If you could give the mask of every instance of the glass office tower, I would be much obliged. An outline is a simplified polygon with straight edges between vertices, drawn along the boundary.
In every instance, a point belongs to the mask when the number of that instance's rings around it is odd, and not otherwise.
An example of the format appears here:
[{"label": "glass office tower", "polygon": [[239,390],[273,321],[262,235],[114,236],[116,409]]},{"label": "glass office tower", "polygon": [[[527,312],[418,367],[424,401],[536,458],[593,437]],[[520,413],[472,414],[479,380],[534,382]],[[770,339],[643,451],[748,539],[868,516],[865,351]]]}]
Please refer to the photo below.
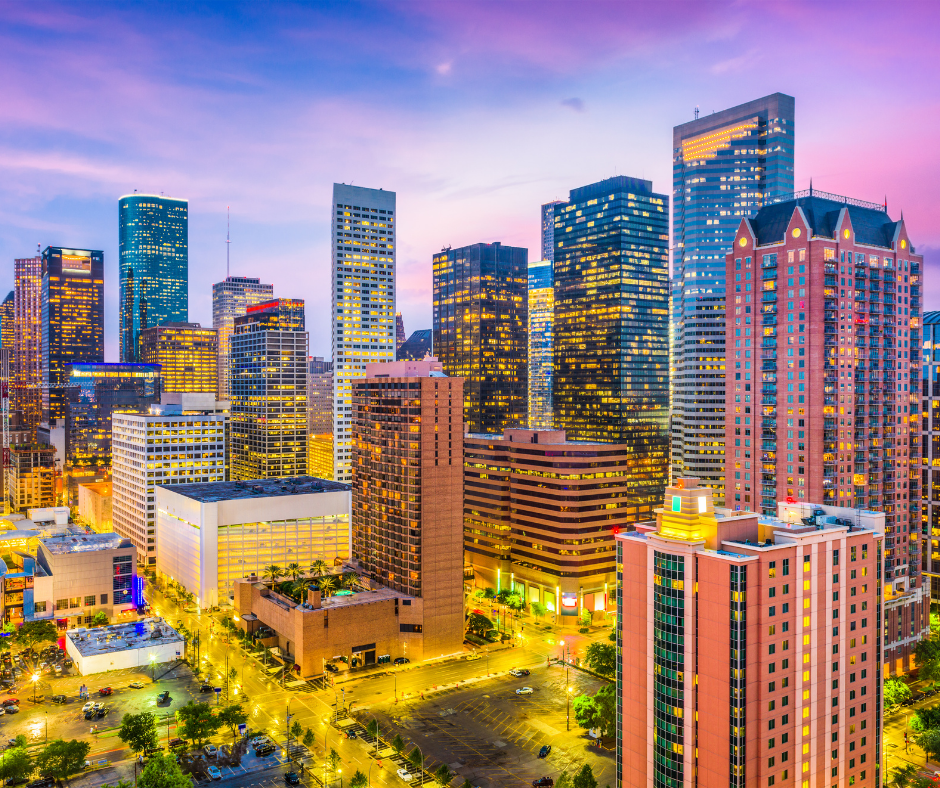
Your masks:
[{"label": "glass office tower", "polygon": [[120,358],[122,362],[138,361],[138,344],[140,331],[169,321],[188,322],[188,200],[158,195],[134,194],[121,197],[119,201],[119,266],[120,288],[119,298]]},{"label": "glass office tower", "polygon": [[213,327],[218,333],[218,400],[229,400],[231,396],[231,338],[236,318],[245,315],[250,306],[273,298],[273,284],[262,284],[259,278],[228,276],[225,280],[213,285]]},{"label": "glass office tower", "polygon": [[528,427],[533,428],[551,428],[553,424],[552,389],[554,292],[553,265],[549,259],[529,263],[528,272]]},{"label": "glass office tower", "polygon": [[672,352],[671,453],[672,477],[695,476],[714,489],[717,502],[724,501],[725,283],[725,258],[742,218],[754,215],[767,198],[793,192],[794,132],[794,98],[778,93],[676,126],[673,133],[673,267],[672,296],[673,344]]},{"label": "glass office tower", "polygon": [[14,259],[14,345],[12,379],[12,408],[19,411],[23,427],[32,433],[41,422],[42,404],[41,386],[42,378],[41,333],[42,273],[42,257]]},{"label": "glass office tower", "polygon": [[555,207],[553,424],[571,439],[631,444],[631,490],[637,502],[637,515],[647,515],[662,498],[667,475],[669,378],[668,195],[653,193],[651,181],[619,176],[570,191],[569,204]]}]

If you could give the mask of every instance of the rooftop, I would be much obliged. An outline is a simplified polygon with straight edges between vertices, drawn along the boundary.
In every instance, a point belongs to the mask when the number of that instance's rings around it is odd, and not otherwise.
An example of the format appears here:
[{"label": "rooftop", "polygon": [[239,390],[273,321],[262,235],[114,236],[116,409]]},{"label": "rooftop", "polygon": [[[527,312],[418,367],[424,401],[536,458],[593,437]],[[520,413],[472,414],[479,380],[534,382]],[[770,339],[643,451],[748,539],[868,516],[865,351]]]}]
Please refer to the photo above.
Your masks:
[{"label": "rooftop", "polygon": [[134,622],[93,629],[80,628],[67,631],[66,636],[82,657],[132,650],[146,649],[170,644],[175,642],[182,643],[184,639],[160,617]]},{"label": "rooftop", "polygon": [[130,540],[114,533],[104,533],[100,534],[92,533],[91,534],[55,536],[39,540],[41,544],[51,553],[57,555],[80,552],[88,552],[132,547]]},{"label": "rooftop", "polygon": [[182,485],[168,485],[162,488],[203,503],[218,502],[228,500],[303,495],[326,492],[350,492],[351,486],[346,484],[308,476],[274,479],[264,479],[244,481],[211,482]]}]

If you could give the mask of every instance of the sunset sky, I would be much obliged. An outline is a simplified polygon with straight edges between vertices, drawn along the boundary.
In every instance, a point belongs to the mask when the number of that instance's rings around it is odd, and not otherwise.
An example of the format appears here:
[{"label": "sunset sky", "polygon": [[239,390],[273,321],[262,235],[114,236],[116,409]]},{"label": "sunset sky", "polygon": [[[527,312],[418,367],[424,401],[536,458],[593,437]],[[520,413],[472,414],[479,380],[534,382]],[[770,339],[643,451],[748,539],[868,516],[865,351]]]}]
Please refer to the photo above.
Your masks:
[{"label": "sunset sky", "polygon": [[696,104],[705,114],[780,90],[796,97],[796,185],[882,202],[894,218],[902,212],[918,251],[928,256],[925,308],[940,308],[940,79],[937,74],[940,2],[794,2],[417,2],[392,3],[3,3],[0,17],[0,299],[12,286],[12,261],[48,244],[105,250],[108,361],[117,361],[117,199],[136,189],[188,198],[190,205],[190,319],[211,326],[211,285],[225,276],[225,206],[232,206],[232,274],[261,276],[279,295],[305,298],[312,354],[329,356],[330,261],[329,210],[333,181],[393,190],[398,194],[398,300],[408,332],[431,325],[431,255],[443,246],[495,241],[529,247],[531,260],[538,256],[539,205],[615,173],[649,178],[657,191],[670,193],[672,126],[692,119]]}]

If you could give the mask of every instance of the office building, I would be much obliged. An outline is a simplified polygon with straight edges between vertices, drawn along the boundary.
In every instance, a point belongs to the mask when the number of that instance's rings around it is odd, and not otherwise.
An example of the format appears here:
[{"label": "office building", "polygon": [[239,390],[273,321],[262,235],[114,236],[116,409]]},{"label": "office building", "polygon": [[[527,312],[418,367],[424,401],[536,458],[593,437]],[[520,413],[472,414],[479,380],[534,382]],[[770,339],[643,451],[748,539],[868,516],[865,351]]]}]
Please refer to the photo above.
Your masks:
[{"label": "office building", "polygon": [[[911,499],[915,502],[919,481],[922,498],[920,521],[920,528],[922,535],[922,569],[925,585],[929,582],[929,596],[933,599],[940,599],[940,469],[940,448],[940,311],[924,312],[923,319],[920,441],[922,448],[920,479],[915,481],[912,471],[911,486]],[[910,273],[912,288],[915,284],[922,293],[922,272]],[[913,428],[918,428],[915,421]]]},{"label": "office building", "polygon": [[308,360],[307,397],[307,425],[308,437],[307,474],[319,478],[333,480],[333,434],[332,430],[333,408],[333,361],[325,361],[322,357],[315,357]]},{"label": "office building", "polygon": [[555,201],[541,205],[541,259],[551,262],[554,262],[555,240],[555,215],[554,211],[556,206],[564,206],[566,201]]},{"label": "office building", "polygon": [[248,307],[269,300],[273,297],[273,285],[261,283],[259,278],[228,276],[224,281],[213,285],[213,327],[218,333],[218,399],[225,401],[231,398],[230,364],[231,348],[231,337],[234,330],[234,322],[236,318],[245,315]]},{"label": "office building", "polygon": [[470,432],[499,433],[508,428],[525,426],[527,418],[527,330],[528,308],[527,285],[527,249],[496,244],[475,244],[455,249],[446,248],[433,256],[433,343],[435,352],[447,375],[464,378],[464,420]]},{"label": "office building", "polygon": [[528,423],[529,429],[550,429],[553,424],[553,402],[552,395],[554,288],[552,264],[548,259],[529,263],[528,272]]},{"label": "office building", "polygon": [[78,509],[80,521],[97,533],[113,533],[112,510],[112,491],[110,482],[91,482],[78,485]]},{"label": "office building", "polygon": [[742,218],[753,215],[769,198],[794,192],[794,98],[778,93],[678,125],[673,129],[673,321],[671,431],[671,459],[673,476],[691,475],[714,488],[717,501],[724,502],[724,380],[725,258]]},{"label": "office building", "polygon": [[612,608],[615,583],[615,532],[629,528],[639,518],[631,487],[632,456],[628,445],[567,440],[564,431],[511,429],[500,435],[466,434],[464,441],[464,541],[466,569],[476,587],[517,592],[529,603],[540,602],[563,623],[577,624],[576,616],[583,611],[603,613]]},{"label": "office building", "polygon": [[165,484],[186,484],[200,482],[221,482],[226,480],[226,446],[228,416],[216,402],[198,408],[185,401],[183,407],[177,404],[153,406],[150,414],[133,414],[115,413],[112,420],[113,455],[112,462],[112,517],[114,532],[131,539],[137,550],[138,559],[142,564],[155,565],[157,553],[156,528],[156,487]]},{"label": "office building", "polygon": [[196,597],[199,608],[231,602],[236,580],[249,575],[261,575],[266,567],[276,565],[283,569],[293,563],[299,564],[305,574],[313,563],[322,560],[331,567],[349,558],[350,494],[348,485],[303,476],[286,479],[262,479],[239,482],[198,483],[162,486],[157,489],[157,570],[160,575],[177,582]]},{"label": "office building", "polygon": [[399,350],[406,340],[405,328],[402,314],[399,312],[396,313],[396,351]]},{"label": "office building", "polygon": [[138,357],[141,363],[160,365],[163,391],[170,393],[204,393],[215,394],[218,386],[218,332],[212,328],[202,328],[199,323],[176,323],[168,322],[156,327],[140,330]]},{"label": "office building", "polygon": [[15,318],[14,305],[14,291],[11,290],[0,305],[0,348],[11,352],[14,344],[14,322]]},{"label": "office building", "polygon": [[632,476],[630,484],[641,518],[648,516],[661,498],[668,473],[668,400],[669,396],[668,353],[668,196],[653,193],[650,181],[619,176],[571,191],[567,205],[555,207],[553,427],[564,430],[570,440],[609,441],[632,446]]},{"label": "office building", "polygon": [[365,376],[365,363],[395,360],[396,347],[396,297],[395,284],[396,262],[396,196],[394,192],[333,183],[332,230],[333,289],[332,293],[334,381],[334,478],[339,481],[350,482],[353,446],[352,425],[352,387],[354,380]]},{"label": "office building", "polygon": [[431,329],[415,330],[408,338],[404,344],[398,349],[398,360],[406,360],[417,361],[425,359],[425,357],[433,354],[433,332]]},{"label": "office building", "polygon": [[883,514],[865,512],[857,519],[850,509],[780,503],[778,516],[714,508],[711,489],[693,478],[680,478],[666,490],[664,506],[656,509],[656,520],[618,534],[618,650],[622,655],[617,674],[618,715],[617,786],[855,786],[871,788],[882,784],[881,607],[878,591],[883,571]]},{"label": "office building", "polygon": [[729,508],[774,511],[774,500],[792,499],[885,512],[885,600],[892,605],[886,616],[885,659],[892,673],[908,662],[911,649],[927,630],[929,605],[921,584],[920,505],[916,467],[920,464],[920,281],[923,257],[915,254],[903,221],[892,222],[883,206],[811,190],[771,201],[752,218],[743,220],[726,261],[728,283],[734,283],[734,314],[727,312],[726,335],[728,379],[726,393],[726,501]]},{"label": "office building", "polygon": [[41,349],[42,257],[14,259],[14,346],[11,397],[13,410],[20,412],[24,429],[35,430],[42,418],[42,358]]},{"label": "office building", "polygon": [[137,193],[119,198],[119,262],[120,284],[119,302],[120,360],[126,363],[139,362],[139,337],[142,330],[169,322],[185,323],[188,319],[188,200],[164,196]]},{"label": "office building", "polygon": [[355,561],[369,576],[390,590],[413,598],[403,603],[412,607],[410,618],[400,626],[410,659],[417,659],[461,652],[464,628],[461,504],[463,497],[463,380],[446,376],[436,359],[367,365],[365,380],[355,381],[353,394],[355,447],[352,489],[352,551]]},{"label": "office building", "polygon": [[307,364],[308,336],[305,329],[303,300],[282,298],[248,307],[247,314],[236,319],[231,342],[231,433],[230,475],[235,480],[287,477],[305,474],[307,466]]},{"label": "office building", "polygon": [[170,626],[163,617],[158,617],[107,626],[93,631],[78,628],[65,632],[65,651],[73,661],[77,673],[82,676],[119,670],[138,672],[149,667],[152,675],[167,672],[166,663],[187,660],[187,640]]},{"label": "office building", "polygon": [[42,400],[42,421],[51,424],[66,417],[66,390],[68,383],[68,365],[79,363],[104,363],[104,261],[102,252],[48,247],[42,252],[41,328]]},{"label": "office building", "polygon": [[4,491],[10,510],[15,513],[22,513],[30,509],[54,506],[56,501],[55,478],[55,449],[48,445],[31,442],[10,445],[10,464],[4,468]]}]

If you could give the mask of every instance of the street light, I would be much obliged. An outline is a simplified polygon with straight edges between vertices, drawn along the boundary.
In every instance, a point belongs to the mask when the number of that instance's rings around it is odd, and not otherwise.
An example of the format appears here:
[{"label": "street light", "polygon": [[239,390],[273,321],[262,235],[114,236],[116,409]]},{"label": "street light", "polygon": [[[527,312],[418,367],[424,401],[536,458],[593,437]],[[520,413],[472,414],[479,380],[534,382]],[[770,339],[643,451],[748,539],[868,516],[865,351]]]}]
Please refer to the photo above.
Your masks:
[{"label": "street light", "polygon": [[156,654],[150,654],[150,660],[152,671],[152,682],[155,683],[155,670]]},{"label": "street light", "polygon": [[36,702],[36,687],[40,677],[38,673],[34,673],[31,678],[34,686],[34,705]]},{"label": "street light", "polygon": [[569,685],[566,692],[566,729],[570,732],[570,700],[572,689]]}]

